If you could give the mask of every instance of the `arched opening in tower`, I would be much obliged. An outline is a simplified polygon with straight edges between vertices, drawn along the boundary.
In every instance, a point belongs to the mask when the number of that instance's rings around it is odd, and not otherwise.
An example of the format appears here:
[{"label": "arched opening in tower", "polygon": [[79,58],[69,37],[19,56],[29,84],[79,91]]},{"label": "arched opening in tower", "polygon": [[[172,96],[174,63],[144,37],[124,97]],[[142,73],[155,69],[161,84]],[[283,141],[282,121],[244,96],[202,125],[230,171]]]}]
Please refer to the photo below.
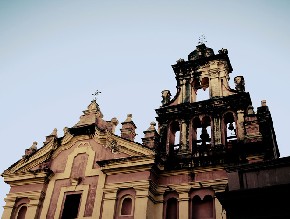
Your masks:
[{"label": "arched opening in tower", "polygon": [[173,121],[170,126],[169,139],[169,154],[171,155],[175,154],[179,151],[180,143],[180,125],[178,121]]},{"label": "arched opening in tower", "polygon": [[237,138],[236,127],[236,123],[234,115],[232,112],[227,112],[224,116],[224,136],[225,146],[226,144],[227,148],[231,148],[234,142],[236,142]]},{"label": "arched opening in tower", "polygon": [[200,82],[200,86],[199,89],[196,89],[196,99],[197,103],[199,101],[208,100],[210,98],[209,89],[208,90],[209,86],[209,78],[207,77],[203,77],[205,78],[202,78]]},{"label": "arched opening in tower", "polygon": [[194,118],[193,121],[193,133],[192,140],[193,138],[192,145],[192,150],[193,154],[195,157],[202,156],[207,156],[210,148],[211,142],[211,132],[212,134],[211,125],[211,120],[209,116],[204,116],[200,122],[200,119],[198,117]]}]

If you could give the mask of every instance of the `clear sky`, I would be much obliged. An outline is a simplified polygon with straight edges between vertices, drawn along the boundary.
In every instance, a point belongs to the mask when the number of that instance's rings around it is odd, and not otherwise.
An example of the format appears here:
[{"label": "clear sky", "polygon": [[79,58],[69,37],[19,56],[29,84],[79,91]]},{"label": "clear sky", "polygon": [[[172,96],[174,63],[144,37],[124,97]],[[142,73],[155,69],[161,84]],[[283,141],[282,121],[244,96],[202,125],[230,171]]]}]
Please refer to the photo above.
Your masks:
[{"label": "clear sky", "polygon": [[[143,137],[143,131],[149,127],[150,122],[155,120],[155,109],[161,105],[161,90],[170,89],[172,94],[176,93],[176,83],[171,66],[180,58],[187,59],[187,55],[194,50],[201,34],[206,35],[207,45],[216,51],[227,47],[234,71],[231,75],[230,83],[233,88],[233,78],[238,75],[244,75],[246,84],[246,90],[250,92],[254,107],[260,106],[260,101],[266,99],[272,114],[281,156],[289,156],[288,132],[290,101],[288,101],[290,74],[290,1],[258,1],[224,1],[174,1],[126,0],[122,1],[78,0],[63,1],[21,0],[0,0],[0,92],[1,110],[0,116],[1,126],[0,137],[1,141],[0,166],[1,172],[22,157],[25,149],[30,147],[33,141],[37,141],[39,148],[52,130],[57,127],[59,137],[63,135],[63,128],[73,126],[92,99],[92,95],[97,89],[103,93],[97,99],[106,120],[117,117],[120,123],[125,120],[128,113],[132,113],[138,131],[137,142]],[[4,205],[3,199],[10,189],[0,178],[0,206]]]}]

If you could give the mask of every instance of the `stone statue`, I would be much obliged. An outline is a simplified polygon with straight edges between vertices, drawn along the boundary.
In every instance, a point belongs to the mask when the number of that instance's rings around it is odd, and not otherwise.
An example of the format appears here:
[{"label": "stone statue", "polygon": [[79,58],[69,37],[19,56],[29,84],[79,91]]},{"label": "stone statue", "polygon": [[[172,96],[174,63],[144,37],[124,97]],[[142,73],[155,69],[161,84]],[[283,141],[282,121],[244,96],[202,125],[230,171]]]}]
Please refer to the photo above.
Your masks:
[{"label": "stone statue", "polygon": [[244,77],[242,76],[237,76],[234,78],[235,88],[238,92],[244,92],[245,90],[245,86]]},{"label": "stone statue", "polygon": [[163,90],[162,93],[162,102],[161,100],[162,104],[163,105],[164,105],[170,102],[170,100],[171,94],[169,90]]}]

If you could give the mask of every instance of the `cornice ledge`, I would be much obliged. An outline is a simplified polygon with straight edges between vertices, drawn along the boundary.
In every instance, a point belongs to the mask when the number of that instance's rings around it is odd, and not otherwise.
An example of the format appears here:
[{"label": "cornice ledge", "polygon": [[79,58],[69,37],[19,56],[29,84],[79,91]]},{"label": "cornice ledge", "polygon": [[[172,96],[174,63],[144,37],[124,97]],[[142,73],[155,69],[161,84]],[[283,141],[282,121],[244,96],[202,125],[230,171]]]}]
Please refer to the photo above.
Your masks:
[{"label": "cornice ledge", "polygon": [[145,147],[138,143],[137,142],[129,141],[118,136],[114,135],[112,135],[112,137],[114,136],[114,138],[120,146],[122,146],[128,148],[129,151],[133,151],[137,154],[148,155],[154,155],[155,153],[154,151],[146,147]]},{"label": "cornice ledge", "polygon": [[[137,156],[122,158],[107,160],[97,161],[97,164],[101,167],[101,171],[105,173],[107,173],[115,171],[120,171],[124,172],[123,170],[129,171],[128,170],[128,168],[132,167],[133,168],[138,168],[138,169],[147,167],[147,169],[150,169],[154,163],[154,156],[152,155],[148,155],[150,156]],[[139,169],[138,173],[140,171]]]},{"label": "cornice ledge", "polygon": [[[38,159],[50,157],[50,152],[57,148],[57,142],[53,139],[50,141],[38,150],[30,157],[27,158],[23,157],[23,158],[16,162],[14,166],[13,165],[9,168],[4,171],[2,175],[13,173],[15,173],[20,170],[23,171],[27,171],[27,169],[32,168],[39,164],[40,162],[36,162]],[[43,161],[45,161],[42,159],[41,162]],[[35,163],[37,164],[32,164]]]},{"label": "cornice ledge", "polygon": [[[38,171],[25,172],[6,174],[2,174],[2,175],[4,178],[4,182],[11,185],[29,184],[33,184],[36,182],[42,183],[46,181],[45,180],[49,178],[49,176],[53,174],[54,173],[50,170],[40,170]],[[29,183],[30,182],[32,183]]]}]

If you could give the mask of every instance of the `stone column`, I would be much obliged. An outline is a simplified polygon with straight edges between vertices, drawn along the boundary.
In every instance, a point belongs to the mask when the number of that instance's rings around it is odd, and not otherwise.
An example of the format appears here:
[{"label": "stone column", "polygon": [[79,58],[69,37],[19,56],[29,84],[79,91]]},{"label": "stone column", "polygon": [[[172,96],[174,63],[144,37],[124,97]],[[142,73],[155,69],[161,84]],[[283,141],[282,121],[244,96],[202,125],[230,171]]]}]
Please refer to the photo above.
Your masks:
[{"label": "stone column", "polygon": [[[6,203],[7,204],[3,207],[4,209],[2,216],[2,219],[6,219],[11,217],[12,215],[13,209],[15,202],[16,198],[8,198],[8,197],[4,199]],[[10,194],[6,195],[9,196],[9,195]]]},{"label": "stone column", "polygon": [[179,219],[188,219],[189,213],[189,199],[188,192],[181,192],[183,193],[179,193],[179,200],[178,198],[179,204],[179,211],[178,209],[179,215]]},{"label": "stone column", "polygon": [[180,80],[180,94],[178,98],[178,104],[184,103],[185,102],[186,90],[186,80],[184,79],[182,80]]},{"label": "stone column", "polygon": [[208,70],[210,82],[209,80],[209,84],[210,96],[211,97],[221,96],[221,84],[219,76],[219,69],[215,68]]},{"label": "stone column", "polygon": [[220,118],[216,116],[214,119],[213,128],[214,140],[213,144],[214,142],[214,145],[218,145],[222,144],[221,128],[221,120]]},{"label": "stone column", "polygon": [[188,122],[186,120],[182,120],[181,123],[181,133],[180,140],[181,144],[180,147],[180,151],[181,155],[183,153],[187,153],[188,151],[188,127],[189,129]]},{"label": "stone column", "polygon": [[244,111],[242,110],[238,110],[237,113],[237,120],[236,124],[237,134],[237,139],[240,141],[244,140]]},{"label": "stone column", "polygon": [[161,200],[156,203],[155,206],[155,219],[158,219],[163,218],[163,211],[164,207],[163,198],[162,196],[162,202]]},{"label": "stone column", "polygon": [[36,219],[36,214],[39,202],[39,198],[35,197],[36,198],[29,201],[31,202],[29,202],[25,218],[31,218],[31,219],[35,218]]}]

